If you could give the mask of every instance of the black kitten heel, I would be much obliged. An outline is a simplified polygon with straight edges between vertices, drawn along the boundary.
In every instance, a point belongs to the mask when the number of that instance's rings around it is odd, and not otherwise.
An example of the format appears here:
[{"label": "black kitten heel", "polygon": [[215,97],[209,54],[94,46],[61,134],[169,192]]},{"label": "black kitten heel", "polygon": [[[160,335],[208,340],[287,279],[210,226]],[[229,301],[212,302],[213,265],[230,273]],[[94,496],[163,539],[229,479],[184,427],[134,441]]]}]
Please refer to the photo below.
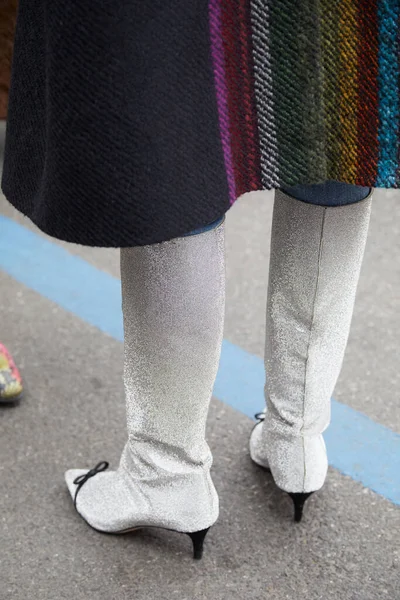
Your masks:
[{"label": "black kitten heel", "polygon": [[314,492],[308,493],[288,493],[292,500],[294,505],[294,521],[298,523],[302,520],[304,505],[307,500]]},{"label": "black kitten heel", "polygon": [[205,538],[210,528],[209,528],[196,532],[186,534],[192,539],[193,545],[193,558],[197,560],[201,559],[203,555],[203,549]]}]

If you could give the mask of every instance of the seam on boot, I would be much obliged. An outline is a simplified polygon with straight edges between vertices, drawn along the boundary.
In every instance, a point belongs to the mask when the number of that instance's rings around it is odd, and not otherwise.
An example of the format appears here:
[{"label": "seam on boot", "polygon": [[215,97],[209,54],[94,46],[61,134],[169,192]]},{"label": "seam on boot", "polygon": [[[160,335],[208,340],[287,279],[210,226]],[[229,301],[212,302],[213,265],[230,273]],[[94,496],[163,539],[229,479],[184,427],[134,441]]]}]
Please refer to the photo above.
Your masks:
[{"label": "seam on boot", "polygon": [[306,405],[307,381],[309,362],[309,352],[311,345],[312,336],[315,317],[315,309],[319,292],[320,277],[321,271],[321,261],[323,250],[323,241],[326,218],[327,208],[323,208],[323,216],[322,220],[320,237],[318,258],[317,275],[312,311],[312,314],[310,326],[310,333],[308,342],[305,368],[303,400],[302,428],[301,429],[303,452],[303,463],[304,467],[303,484],[303,489],[304,491],[307,475],[305,442],[304,434]]}]

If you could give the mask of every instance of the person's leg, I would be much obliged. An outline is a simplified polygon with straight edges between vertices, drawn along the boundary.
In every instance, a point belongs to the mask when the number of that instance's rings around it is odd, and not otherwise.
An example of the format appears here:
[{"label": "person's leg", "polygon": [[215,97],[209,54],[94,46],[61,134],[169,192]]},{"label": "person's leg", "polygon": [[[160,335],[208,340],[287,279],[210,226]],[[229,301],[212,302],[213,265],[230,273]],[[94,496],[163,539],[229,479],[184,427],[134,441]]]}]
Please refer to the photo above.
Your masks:
[{"label": "person's leg", "polygon": [[370,188],[366,187],[346,184],[341,182],[331,181],[327,181],[321,184],[307,185],[300,185],[293,187],[288,187],[283,190],[287,195],[307,203],[327,207],[332,207],[343,206],[356,203],[366,198],[370,193]]},{"label": "person's leg", "polygon": [[[219,361],[223,330],[225,274],[224,267],[224,224],[220,223],[208,231],[156,245],[121,250],[121,267],[125,344],[125,366],[124,377],[126,394],[128,439],[117,471],[100,473],[86,482],[79,491],[76,502],[77,510],[90,525],[101,531],[116,532],[142,526],[156,526],[183,532],[195,532],[209,528],[218,518],[218,497],[210,476],[212,456],[205,438],[206,419]],[[73,498],[77,490],[76,479],[88,471],[73,470],[66,473],[67,484]]]},{"label": "person's leg", "polygon": [[330,422],[330,401],[341,367],[347,342],[360,270],[364,252],[371,210],[371,197],[368,189],[338,186],[346,193],[334,196],[336,185],[322,186],[320,197],[313,188],[309,196],[301,189],[297,199],[280,190],[276,192],[272,231],[267,317],[266,354],[266,397],[267,413],[260,415],[260,421],[253,430],[250,445],[251,456],[256,463],[270,467],[275,481],[280,488],[291,494],[297,508],[295,517],[300,520],[302,505],[308,494],[321,488],[325,480],[328,464],[322,434]]},{"label": "person's leg", "polygon": [[225,219],[225,217],[222,218],[206,226],[192,231],[185,235],[184,237],[189,237],[194,235],[198,235],[209,231],[216,228],[217,227],[223,223]]}]

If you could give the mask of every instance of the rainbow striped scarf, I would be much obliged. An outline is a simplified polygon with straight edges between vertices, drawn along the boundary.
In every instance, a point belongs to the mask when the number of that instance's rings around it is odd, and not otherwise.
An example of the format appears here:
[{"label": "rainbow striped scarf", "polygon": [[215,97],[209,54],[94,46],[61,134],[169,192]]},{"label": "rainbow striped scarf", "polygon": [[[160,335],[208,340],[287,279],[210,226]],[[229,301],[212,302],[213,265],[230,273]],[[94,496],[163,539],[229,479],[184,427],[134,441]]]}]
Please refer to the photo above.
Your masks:
[{"label": "rainbow striped scarf", "polygon": [[400,105],[399,83],[400,63],[400,0],[209,0],[211,42],[220,129],[231,200],[248,191],[332,180],[372,187],[400,187],[399,115]]}]

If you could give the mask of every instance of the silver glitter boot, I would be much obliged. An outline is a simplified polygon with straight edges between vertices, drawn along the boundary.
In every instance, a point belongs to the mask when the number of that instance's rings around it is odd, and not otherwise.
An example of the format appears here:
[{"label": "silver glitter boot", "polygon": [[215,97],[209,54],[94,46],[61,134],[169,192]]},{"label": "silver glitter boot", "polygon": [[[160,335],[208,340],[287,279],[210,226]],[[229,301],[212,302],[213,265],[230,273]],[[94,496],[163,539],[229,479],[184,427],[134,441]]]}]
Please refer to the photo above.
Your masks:
[{"label": "silver glitter boot", "polygon": [[322,434],[330,423],[330,401],[342,364],[350,327],[358,281],[366,242],[371,210],[371,196],[356,204],[332,208],[311,205],[290,197],[279,190],[276,194],[272,230],[265,361],[267,378],[266,389],[266,411],[257,415],[259,422],[253,429],[250,440],[250,451],[253,461],[271,471],[277,486],[291,495],[294,503],[296,522],[301,520],[304,503],[309,496],[323,486],[326,477],[328,465],[326,450]]},{"label": "silver glitter boot", "polygon": [[225,290],[224,251],[224,224],[207,232],[156,245],[121,250],[121,271],[125,341],[125,380],[128,438],[117,471],[106,471],[108,463],[101,463],[91,470],[69,470],[66,474],[66,481],[77,511],[93,528],[102,532],[121,533],[144,527],[159,527],[188,534],[192,538],[195,558],[201,558],[204,538],[208,530],[218,518],[218,497],[210,476],[212,456],[205,438],[206,419],[219,361],[223,330]]}]

